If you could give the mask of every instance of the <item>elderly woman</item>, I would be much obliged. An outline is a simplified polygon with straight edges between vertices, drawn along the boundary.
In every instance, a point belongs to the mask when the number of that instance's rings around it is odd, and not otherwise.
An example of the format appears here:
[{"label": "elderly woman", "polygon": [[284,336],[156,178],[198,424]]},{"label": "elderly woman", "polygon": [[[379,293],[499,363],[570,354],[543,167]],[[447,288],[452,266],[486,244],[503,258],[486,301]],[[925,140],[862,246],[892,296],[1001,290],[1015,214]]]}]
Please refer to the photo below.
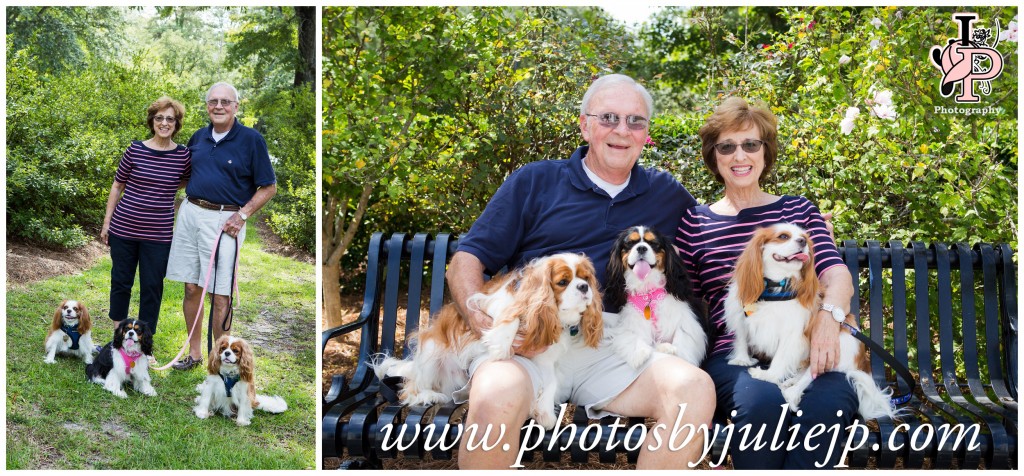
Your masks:
[{"label": "elderly woman", "polygon": [[168,97],[161,97],[148,107],[147,124],[153,136],[143,141],[133,141],[124,153],[116,172],[107,203],[101,238],[110,248],[112,262],[109,316],[115,321],[121,321],[127,317],[136,268],[139,272],[140,288],[139,319],[147,323],[152,332],[156,332],[162,298],[163,284],[170,249],[174,216],[174,198],[177,190],[185,185],[191,174],[191,154],[186,146],[174,143],[173,139],[182,126],[184,105]]},{"label": "elderly woman", "polygon": [[[751,377],[747,368],[728,364],[733,341],[725,326],[723,305],[736,260],[757,228],[780,222],[794,223],[807,230],[813,242],[816,270],[824,289],[823,303],[845,309],[853,296],[852,281],[817,206],[801,196],[776,196],[760,188],[769,175],[777,155],[777,120],[766,106],[749,104],[741,98],[729,98],[716,109],[699,132],[705,164],[717,181],[725,186],[723,198],[712,204],[692,207],[683,214],[677,236],[677,244],[693,275],[697,292],[709,305],[712,328],[712,349],[703,366],[715,382],[718,401],[716,415],[721,419],[730,418],[738,431],[748,424],[751,437],[761,432],[765,446],[744,448],[735,443],[730,450],[735,468],[816,468],[815,463],[833,467],[841,451],[833,451],[831,432],[805,442],[806,435],[816,424],[839,425],[841,433],[852,421],[858,402],[855,392],[842,373],[828,372],[837,360],[840,325],[827,310],[819,310],[811,316],[811,338],[810,365],[816,378],[804,394],[798,413],[783,412],[784,399],[777,385]],[[773,450],[770,443],[778,428],[782,449]],[[785,446],[790,440],[802,443],[795,451],[787,451]]]}]

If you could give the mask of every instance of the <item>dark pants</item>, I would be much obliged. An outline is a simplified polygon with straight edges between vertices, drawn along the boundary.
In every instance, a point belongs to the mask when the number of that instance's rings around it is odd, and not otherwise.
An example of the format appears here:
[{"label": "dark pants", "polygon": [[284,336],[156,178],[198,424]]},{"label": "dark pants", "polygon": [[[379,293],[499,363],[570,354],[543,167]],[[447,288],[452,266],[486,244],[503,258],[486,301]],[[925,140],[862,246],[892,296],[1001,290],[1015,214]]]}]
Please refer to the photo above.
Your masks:
[{"label": "dark pants", "polygon": [[139,269],[140,293],[140,301],[139,320],[146,322],[153,334],[155,335],[162,301],[163,282],[166,271],[170,247],[170,243],[161,243],[119,238],[110,234],[108,240],[112,261],[109,316],[113,321],[120,321],[127,318],[136,269]]},{"label": "dark pants", "polygon": [[[735,469],[819,469],[814,463],[825,464],[822,468],[832,468],[839,463],[846,440],[847,428],[853,421],[858,405],[857,395],[843,373],[827,372],[818,376],[806,390],[799,404],[800,414],[788,411],[783,415],[782,405],[786,403],[777,385],[753,378],[747,368],[728,364],[728,353],[711,356],[703,365],[716,385],[717,396],[716,419],[723,421],[728,417],[735,427],[728,449]],[[759,449],[753,445],[740,449],[740,438],[748,431],[747,441],[752,441],[757,432],[762,432],[761,441],[769,443]],[[772,444],[777,428],[782,449],[772,450]],[[807,436],[820,423],[827,431],[815,430],[816,435],[808,441]],[[785,449],[791,440],[800,444],[792,452]],[[745,425],[750,425],[749,430],[743,430]],[[836,416],[841,409],[842,415]]]}]

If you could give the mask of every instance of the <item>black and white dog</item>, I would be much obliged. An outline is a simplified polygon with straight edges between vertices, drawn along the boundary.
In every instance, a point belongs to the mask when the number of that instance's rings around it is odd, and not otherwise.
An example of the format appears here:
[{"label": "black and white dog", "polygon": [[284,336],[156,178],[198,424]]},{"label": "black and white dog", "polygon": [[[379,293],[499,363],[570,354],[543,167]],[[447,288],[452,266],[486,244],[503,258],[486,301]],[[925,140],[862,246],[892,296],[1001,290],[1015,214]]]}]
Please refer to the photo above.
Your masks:
[{"label": "black and white dog", "polygon": [[706,354],[707,347],[705,306],[694,294],[691,281],[681,259],[669,241],[657,231],[645,226],[634,226],[623,231],[615,241],[607,269],[606,300],[609,312],[619,312],[619,324],[608,328],[614,350],[635,368],[640,367],[656,351],[678,356],[698,367]]},{"label": "black and white dog", "polygon": [[153,344],[152,335],[144,322],[133,319],[124,319],[115,328],[114,339],[103,347],[93,363],[86,366],[86,374],[91,381],[103,385],[106,390],[121,398],[126,398],[127,396],[122,386],[130,380],[136,390],[148,396],[156,396],[157,394],[151,383],[151,378],[148,371],[148,359],[153,353]]}]

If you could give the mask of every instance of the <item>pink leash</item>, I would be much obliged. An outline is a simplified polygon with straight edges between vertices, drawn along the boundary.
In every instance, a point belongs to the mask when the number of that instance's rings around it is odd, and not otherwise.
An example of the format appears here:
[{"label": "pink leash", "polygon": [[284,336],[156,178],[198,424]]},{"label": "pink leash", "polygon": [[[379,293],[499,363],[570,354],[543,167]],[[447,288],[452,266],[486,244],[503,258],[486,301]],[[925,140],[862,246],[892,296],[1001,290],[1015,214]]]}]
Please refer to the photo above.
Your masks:
[{"label": "pink leash", "polygon": [[[188,348],[190,339],[193,335],[197,325],[202,319],[203,310],[211,276],[213,273],[213,267],[219,246],[220,240],[224,233],[222,232],[218,236],[214,244],[208,266],[206,280],[203,286],[203,291],[196,317],[183,345],[176,356],[169,362],[165,365],[154,369],[155,370],[164,370],[169,368],[179,360]],[[240,253],[236,252],[234,267],[234,272],[236,276],[239,268],[240,257]],[[234,293],[240,297],[236,279],[234,285]],[[236,240],[236,246],[240,252],[241,243]]]}]

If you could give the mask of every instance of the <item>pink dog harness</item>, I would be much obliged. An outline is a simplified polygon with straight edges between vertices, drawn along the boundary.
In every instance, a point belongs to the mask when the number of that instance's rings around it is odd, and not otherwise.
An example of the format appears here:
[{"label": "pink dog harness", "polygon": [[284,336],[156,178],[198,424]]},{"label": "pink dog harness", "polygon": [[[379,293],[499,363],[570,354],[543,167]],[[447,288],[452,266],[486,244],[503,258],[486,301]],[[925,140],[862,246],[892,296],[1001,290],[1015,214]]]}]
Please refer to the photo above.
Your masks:
[{"label": "pink dog harness", "polygon": [[126,368],[125,373],[130,375],[132,368],[135,368],[135,363],[143,353],[139,352],[132,354],[127,353],[123,348],[120,348],[119,351],[126,363]]},{"label": "pink dog harness", "polygon": [[630,293],[627,297],[630,303],[639,311],[643,313],[645,319],[650,320],[655,328],[657,328],[657,316],[653,309],[667,294],[666,290],[662,287],[651,290],[647,293]]}]

